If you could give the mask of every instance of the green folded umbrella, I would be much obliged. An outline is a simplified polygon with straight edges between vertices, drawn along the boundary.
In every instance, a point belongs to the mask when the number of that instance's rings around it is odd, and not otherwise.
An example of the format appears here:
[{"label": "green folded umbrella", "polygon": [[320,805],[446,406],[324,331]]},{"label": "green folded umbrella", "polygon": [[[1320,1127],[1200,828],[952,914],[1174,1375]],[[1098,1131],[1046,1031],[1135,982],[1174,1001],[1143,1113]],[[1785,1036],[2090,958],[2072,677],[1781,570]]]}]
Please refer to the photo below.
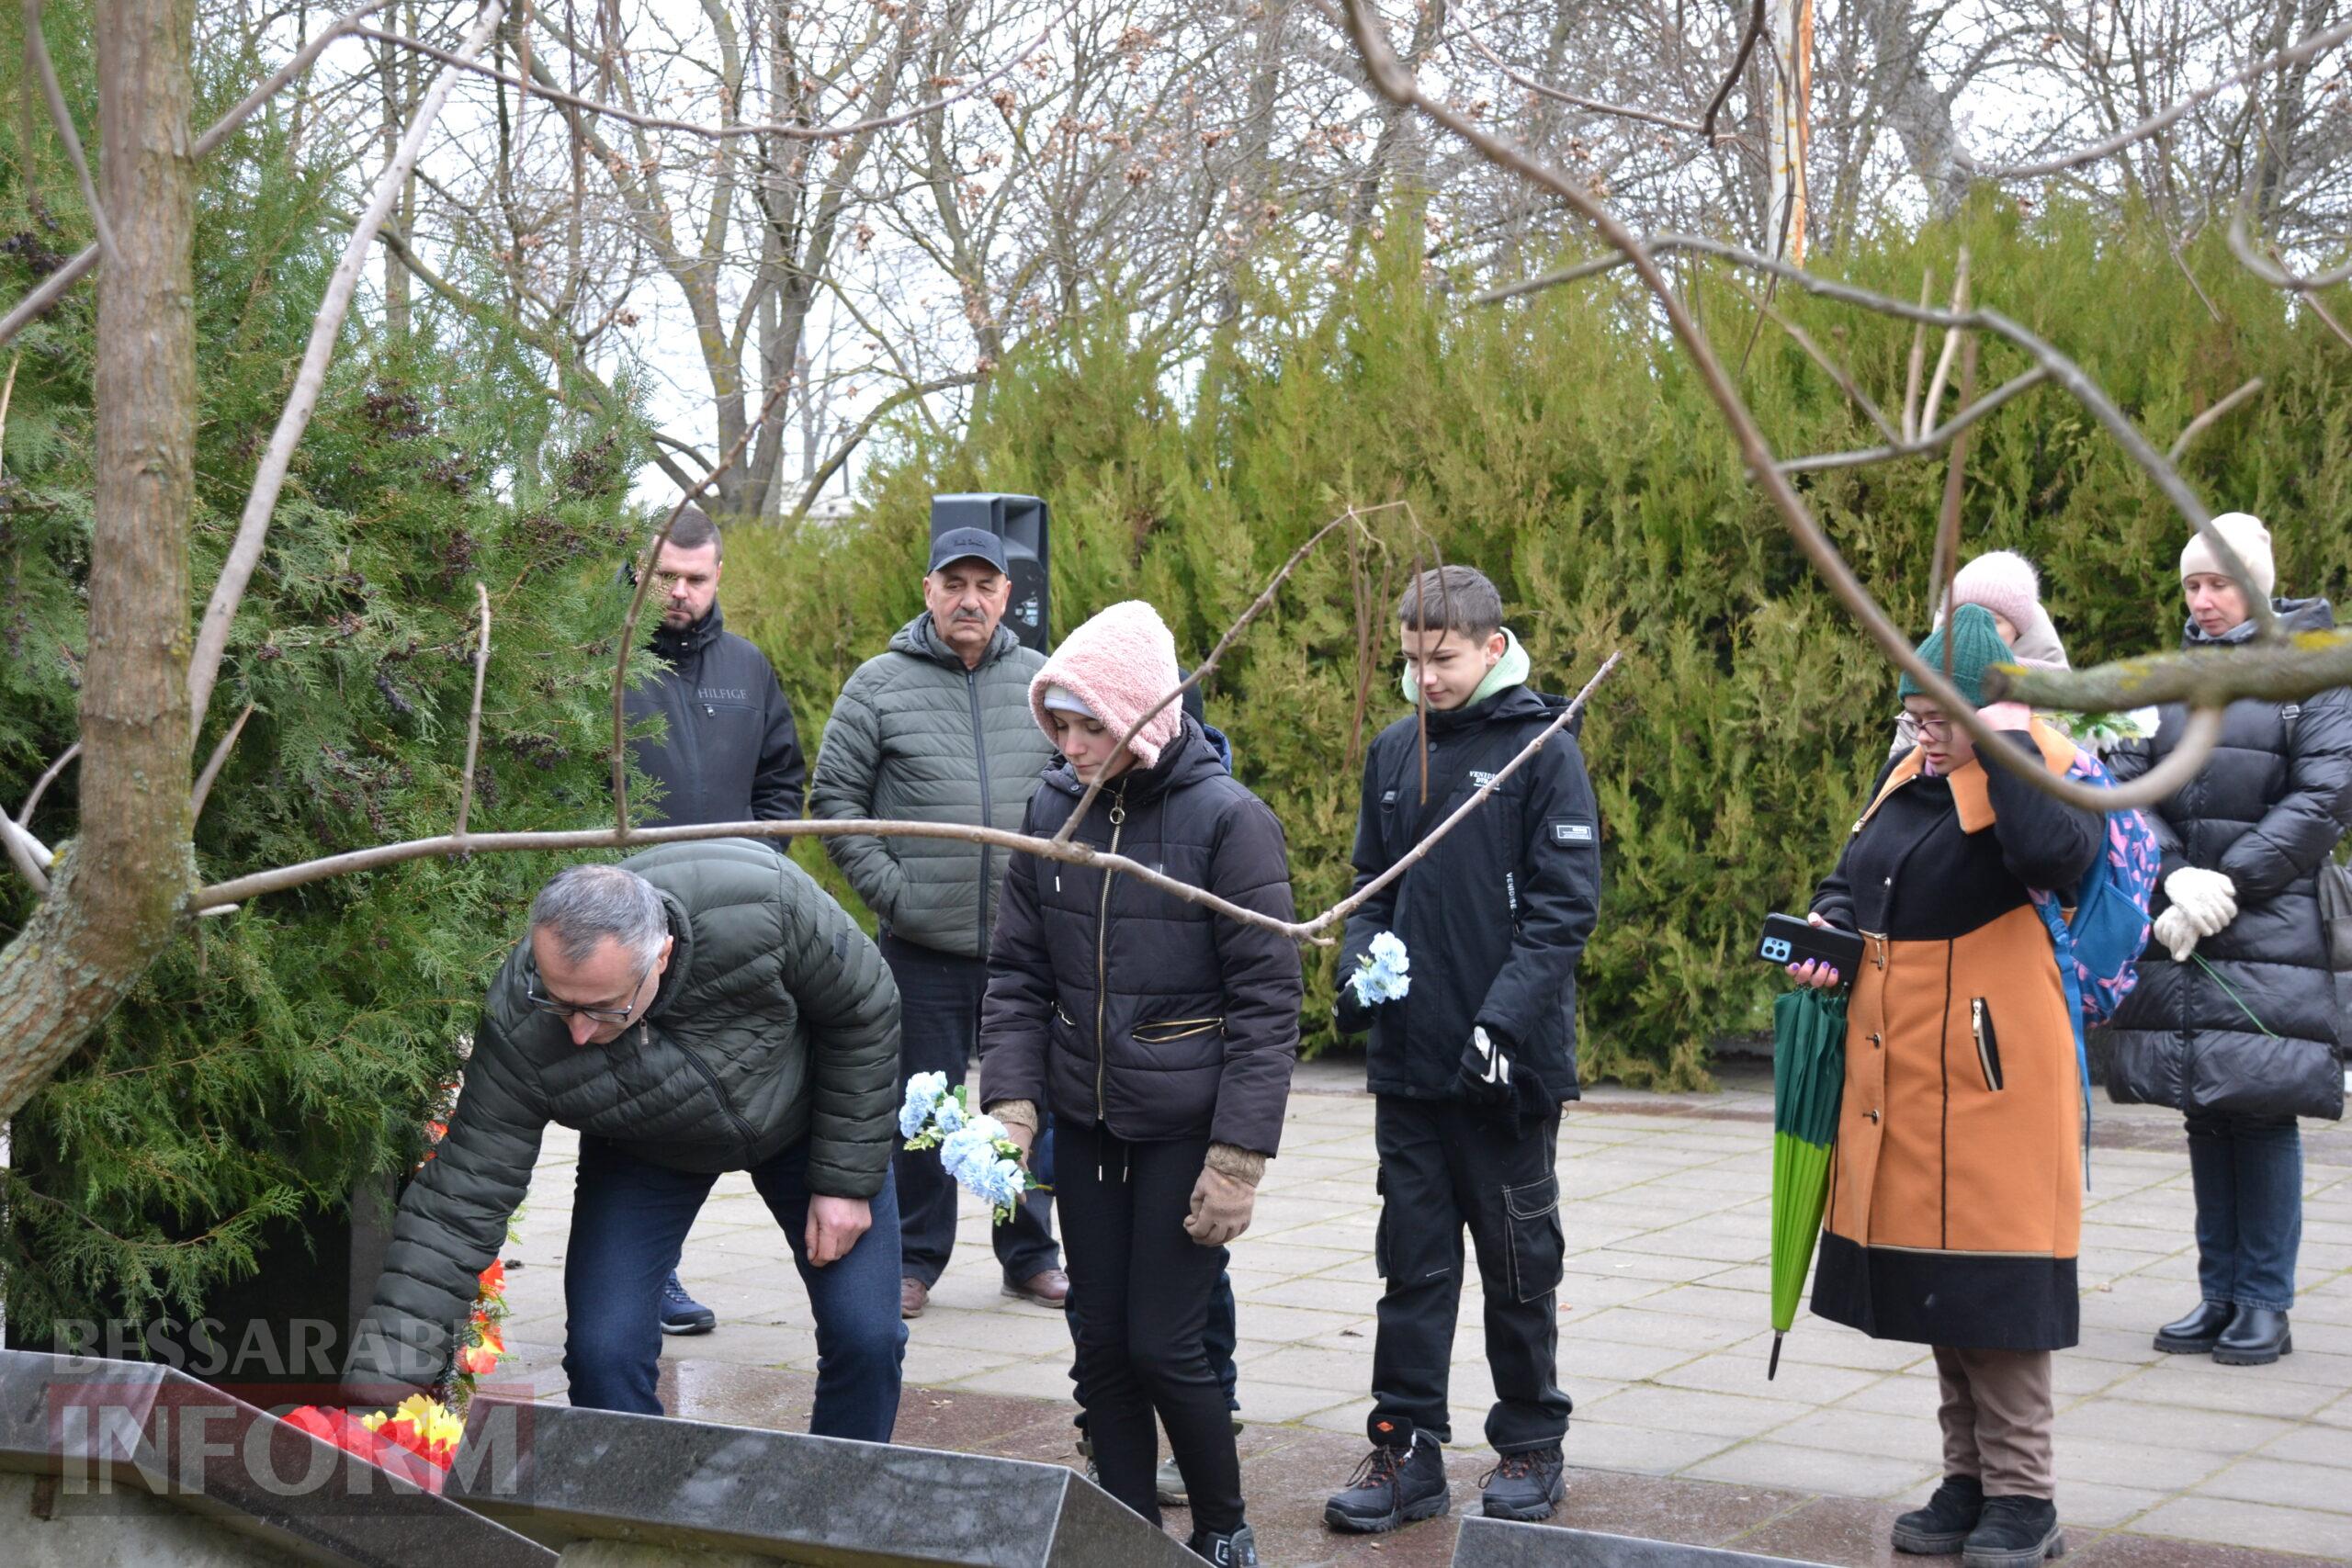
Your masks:
[{"label": "green folded umbrella", "polygon": [[1782,1339],[1792,1325],[1803,1287],[1814,1256],[1827,1193],[1831,1148],[1836,1137],[1843,1089],[1847,1001],[1845,996],[1805,987],[1781,996],[1775,1004],[1771,1295],[1774,1337],[1767,1380],[1776,1376]]}]

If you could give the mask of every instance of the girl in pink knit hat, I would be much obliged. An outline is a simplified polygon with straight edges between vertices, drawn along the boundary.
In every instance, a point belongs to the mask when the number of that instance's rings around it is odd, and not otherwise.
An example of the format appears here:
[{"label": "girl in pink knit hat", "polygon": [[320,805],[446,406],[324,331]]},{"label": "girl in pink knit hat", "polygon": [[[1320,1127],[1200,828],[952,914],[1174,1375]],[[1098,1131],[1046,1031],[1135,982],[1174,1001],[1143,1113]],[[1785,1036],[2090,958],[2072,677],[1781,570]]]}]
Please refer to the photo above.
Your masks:
[{"label": "girl in pink knit hat", "polygon": [[[1204,1339],[1211,1296],[1227,1265],[1227,1245],[1247,1229],[1266,1159],[1276,1152],[1298,1040],[1303,977],[1295,942],[1123,874],[1023,854],[1012,859],[1001,897],[980,1035],[986,1105],[1027,1151],[1047,1111],[1054,1123],[1052,1178],[1064,1230],[1079,1400],[1102,1487],[1157,1525],[1157,1426],[1165,1427],[1193,1512],[1193,1551],[1215,1562],[1250,1568],[1259,1562],[1240,1497],[1238,1457],[1226,1396]],[[1180,681],[1172,636],[1149,604],[1132,601],[1107,608],[1073,632],[1032,679],[1032,711],[1064,759],[1042,775],[1021,831],[1049,839],[1062,829],[1093,782],[1103,784],[1071,839],[1283,922],[1295,918],[1283,833],[1269,808],[1233,777],[1202,726],[1170,697]]]},{"label": "girl in pink knit hat", "polygon": [[[1935,620],[1938,626],[1944,625],[1953,604],[1976,604],[1993,613],[1996,630],[2022,666],[2032,669],[2064,671],[2072,666],[2053,622],[2041,601],[2038,571],[2030,560],[2014,551],[1992,551],[1976,557],[1959,569]],[[1898,757],[1908,753],[1917,743],[1916,726],[1907,713],[1898,719],[1896,736],[1889,754]]]}]

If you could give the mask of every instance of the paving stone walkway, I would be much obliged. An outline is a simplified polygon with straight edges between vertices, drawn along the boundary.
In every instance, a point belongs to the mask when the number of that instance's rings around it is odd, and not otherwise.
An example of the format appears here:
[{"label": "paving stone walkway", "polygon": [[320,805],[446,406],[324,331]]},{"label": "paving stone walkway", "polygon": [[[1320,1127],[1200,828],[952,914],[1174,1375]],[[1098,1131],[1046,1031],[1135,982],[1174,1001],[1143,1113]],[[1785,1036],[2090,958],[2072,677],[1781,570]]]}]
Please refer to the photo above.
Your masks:
[{"label": "paving stone walkway", "polygon": [[[1802,1316],[1769,1383],[1770,1080],[1734,1069],[1721,1093],[1677,1097],[1599,1089],[1563,1121],[1559,1163],[1569,1256],[1560,1306],[1562,1380],[1577,1403],[1566,1452],[1575,1470],[1561,1522],[1849,1564],[1886,1562],[1885,1521],[1926,1495],[1939,1469],[1934,1370],[1925,1352]],[[2195,1301],[2192,1206],[2177,1116],[2100,1104],[2085,1218],[2083,1345],[2057,1358],[2059,1501],[2078,1560],[2096,1568],[2273,1568],[2352,1559],[2352,1131],[2306,1122],[2306,1204],[2294,1353],[2269,1369],[2231,1369],[2152,1351],[2150,1331]],[[1445,1562],[1453,1530],[1441,1520],[1376,1542],[1326,1535],[1319,1506],[1362,1450],[1374,1325],[1373,1107],[1355,1063],[1301,1066],[1281,1157],[1271,1166],[1251,1231],[1235,1248],[1246,1492],[1270,1564]],[[955,1261],[911,1334],[899,1440],[1070,1463],[1068,1331],[1060,1314],[1003,1297],[977,1204],[968,1204]],[[815,1352],[807,1302],[776,1228],[744,1179],[723,1179],[688,1241],[683,1275],[691,1292],[720,1314],[718,1332],[665,1345],[665,1387],[673,1413],[759,1426],[804,1425]],[[560,1398],[561,1285],[577,1140],[551,1128],[514,1247],[510,1377]],[[1453,1373],[1454,1505],[1475,1506],[1488,1381],[1475,1275],[1465,1289]]]}]

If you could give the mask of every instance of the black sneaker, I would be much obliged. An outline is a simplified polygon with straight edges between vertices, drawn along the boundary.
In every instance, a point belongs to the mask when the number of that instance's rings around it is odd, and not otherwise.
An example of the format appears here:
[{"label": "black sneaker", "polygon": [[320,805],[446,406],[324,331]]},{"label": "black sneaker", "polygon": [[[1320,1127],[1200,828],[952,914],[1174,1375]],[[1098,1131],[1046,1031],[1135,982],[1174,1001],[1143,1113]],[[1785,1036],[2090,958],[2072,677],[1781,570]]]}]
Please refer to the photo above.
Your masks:
[{"label": "black sneaker", "polygon": [[1091,1483],[1101,1486],[1099,1467],[1095,1460],[1091,1442],[1081,1428],[1076,1442],[1077,1452],[1085,1460],[1085,1478]]},{"label": "black sneaker", "polygon": [[674,1269],[663,1283],[659,1301],[659,1322],[662,1333],[671,1336],[692,1336],[711,1332],[717,1324],[715,1311],[695,1301],[684,1292]]},{"label": "black sneaker", "polygon": [[1962,1568],[2038,1568],[2044,1560],[2064,1556],[2066,1547],[2052,1500],[2020,1495],[1988,1496],[1977,1526],[1967,1537],[1962,1550]]},{"label": "black sneaker", "polygon": [[1946,1476],[1925,1506],[1901,1515],[1894,1523],[1892,1536],[1895,1551],[1921,1555],[1958,1555],[1977,1524],[1985,1506],[1981,1482],[1973,1476]]},{"label": "black sneaker", "polygon": [[1347,1487],[1328,1501],[1325,1516],[1327,1526],[1347,1533],[1382,1533],[1405,1524],[1445,1514],[1450,1503],[1442,1450],[1438,1442],[1417,1431],[1410,1446],[1375,1445],[1358,1466]]},{"label": "black sneaker", "polygon": [[1253,1531],[1246,1525],[1228,1535],[1196,1530],[1187,1542],[1189,1551],[1219,1568],[1260,1568],[1260,1559],[1255,1550]]},{"label": "black sneaker", "polygon": [[1486,1517],[1530,1522],[1549,1518],[1566,1494],[1562,1450],[1555,1447],[1499,1456],[1498,1464],[1481,1478],[1483,1513]]},{"label": "black sneaker", "polygon": [[1189,1507],[1189,1495],[1179,1463],[1173,1457],[1160,1462],[1155,1473],[1155,1487],[1158,1503],[1166,1507]]}]

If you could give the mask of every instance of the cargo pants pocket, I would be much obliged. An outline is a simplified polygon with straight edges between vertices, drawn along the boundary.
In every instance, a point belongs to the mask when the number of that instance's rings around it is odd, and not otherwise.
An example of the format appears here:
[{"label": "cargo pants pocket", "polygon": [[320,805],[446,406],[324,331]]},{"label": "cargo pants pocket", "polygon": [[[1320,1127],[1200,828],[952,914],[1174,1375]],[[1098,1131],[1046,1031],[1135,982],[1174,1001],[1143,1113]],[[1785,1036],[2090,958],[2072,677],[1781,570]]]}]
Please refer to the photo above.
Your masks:
[{"label": "cargo pants pocket", "polygon": [[1557,1175],[1547,1175],[1535,1182],[1502,1188],[1508,1260],[1508,1282],[1513,1300],[1524,1303],[1555,1292],[1564,1278],[1565,1237],[1558,1205],[1559,1195]]}]

